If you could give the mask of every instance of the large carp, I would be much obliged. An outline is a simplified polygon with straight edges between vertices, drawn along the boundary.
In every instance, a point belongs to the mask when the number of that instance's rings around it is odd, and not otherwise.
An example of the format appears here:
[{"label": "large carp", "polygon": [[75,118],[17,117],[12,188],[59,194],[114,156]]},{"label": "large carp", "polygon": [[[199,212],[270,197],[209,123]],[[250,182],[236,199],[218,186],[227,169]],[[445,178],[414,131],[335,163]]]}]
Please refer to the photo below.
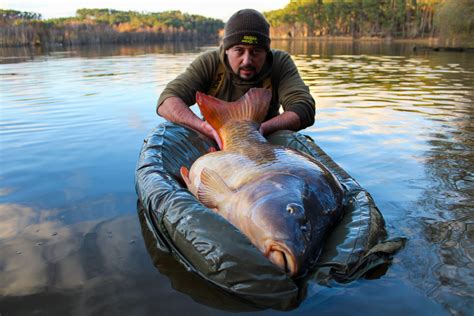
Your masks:
[{"label": "large carp", "polygon": [[311,157],[294,150],[269,144],[259,131],[259,127],[266,115],[271,98],[270,90],[254,88],[236,102],[225,102],[199,92],[196,96],[197,102],[204,117],[216,130],[222,140],[223,146],[222,150],[208,153],[196,160],[189,170],[185,167],[181,167],[181,174],[189,190],[206,206],[213,209],[240,230],[271,261],[292,277],[302,274],[317,258],[322,248],[325,236],[331,227],[341,216],[343,192],[340,184],[330,172],[320,163]]}]

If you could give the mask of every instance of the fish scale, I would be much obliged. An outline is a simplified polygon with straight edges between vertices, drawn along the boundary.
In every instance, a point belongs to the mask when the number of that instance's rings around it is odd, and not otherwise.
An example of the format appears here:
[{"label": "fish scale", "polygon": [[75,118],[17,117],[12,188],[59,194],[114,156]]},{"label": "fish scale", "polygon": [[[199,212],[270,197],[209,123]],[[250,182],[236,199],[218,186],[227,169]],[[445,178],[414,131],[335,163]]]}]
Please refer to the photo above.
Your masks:
[{"label": "fish scale", "polygon": [[333,175],[322,165],[311,157],[291,149],[269,144],[259,131],[259,126],[268,108],[271,96],[266,89],[252,89],[236,102],[225,102],[198,92],[196,98],[199,106],[206,120],[216,129],[223,143],[223,150],[209,153],[197,159],[188,173],[187,169],[181,171],[188,188],[203,204],[217,212],[237,228],[272,262],[293,277],[302,274],[309,268],[321,251],[325,236],[333,225],[342,216],[342,187]]}]

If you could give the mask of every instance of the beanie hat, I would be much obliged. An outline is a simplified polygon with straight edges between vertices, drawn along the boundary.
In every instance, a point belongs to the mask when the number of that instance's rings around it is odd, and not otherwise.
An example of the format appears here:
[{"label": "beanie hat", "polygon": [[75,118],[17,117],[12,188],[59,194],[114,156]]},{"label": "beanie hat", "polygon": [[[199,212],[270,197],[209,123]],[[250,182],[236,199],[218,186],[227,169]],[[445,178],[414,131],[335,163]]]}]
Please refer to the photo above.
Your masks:
[{"label": "beanie hat", "polygon": [[236,12],[230,17],[225,26],[223,44],[225,50],[235,45],[239,44],[256,45],[260,46],[268,51],[270,49],[269,24],[263,15],[258,11],[251,9],[244,9]]}]

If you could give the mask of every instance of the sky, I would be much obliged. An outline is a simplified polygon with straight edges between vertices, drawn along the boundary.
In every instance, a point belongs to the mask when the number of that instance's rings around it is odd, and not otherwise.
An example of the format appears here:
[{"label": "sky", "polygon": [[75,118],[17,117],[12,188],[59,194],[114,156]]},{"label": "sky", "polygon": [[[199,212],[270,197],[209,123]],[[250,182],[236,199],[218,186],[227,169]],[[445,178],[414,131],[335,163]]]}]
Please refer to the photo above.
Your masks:
[{"label": "sky", "polygon": [[283,8],[291,0],[235,0],[231,1],[219,0],[122,0],[0,0],[0,9],[9,9],[39,13],[45,18],[65,17],[74,16],[77,9],[82,8],[106,8],[126,11],[153,12],[158,12],[172,10],[179,10],[185,13],[197,14],[209,17],[222,19],[225,22],[232,14],[240,9],[247,8],[252,8],[261,11],[265,11]]}]

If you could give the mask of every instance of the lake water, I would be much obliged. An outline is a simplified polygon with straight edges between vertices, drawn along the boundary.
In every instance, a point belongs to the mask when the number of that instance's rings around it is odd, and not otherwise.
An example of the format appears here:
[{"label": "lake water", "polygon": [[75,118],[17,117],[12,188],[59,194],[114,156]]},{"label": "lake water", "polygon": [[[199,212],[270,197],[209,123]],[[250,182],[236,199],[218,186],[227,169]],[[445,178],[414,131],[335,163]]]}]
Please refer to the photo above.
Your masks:
[{"label": "lake water", "polygon": [[406,236],[409,240],[405,248],[397,254],[387,273],[380,278],[326,287],[311,283],[299,306],[290,311],[260,310],[250,306],[229,303],[169,257],[161,256],[158,262],[148,253],[137,213],[134,179],[135,166],[142,142],[151,129],[163,121],[155,113],[155,103],[166,83],[182,71],[201,52],[211,47],[173,45],[130,47],[79,48],[51,51],[0,48],[0,315],[146,315],[220,315],[235,312],[256,315],[285,314],[294,315],[471,315],[474,308],[474,120],[474,54],[412,51],[413,44],[338,43],[295,41],[274,43],[274,47],[289,50],[317,102],[316,124],[305,131],[340,165],[371,193],[384,216],[390,236]]}]

